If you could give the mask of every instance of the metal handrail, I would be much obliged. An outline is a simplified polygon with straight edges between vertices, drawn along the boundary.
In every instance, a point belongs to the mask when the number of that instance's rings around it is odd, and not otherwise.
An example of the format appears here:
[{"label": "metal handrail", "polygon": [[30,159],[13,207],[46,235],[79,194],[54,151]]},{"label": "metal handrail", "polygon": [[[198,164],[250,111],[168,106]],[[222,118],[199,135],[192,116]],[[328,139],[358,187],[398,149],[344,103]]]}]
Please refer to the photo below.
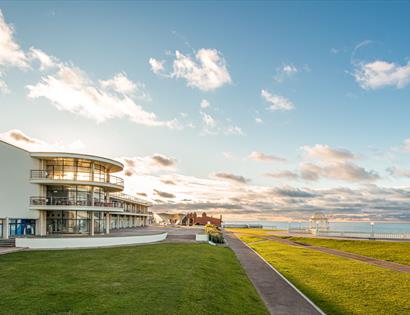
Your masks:
[{"label": "metal handrail", "polygon": [[112,193],[111,192],[110,197],[115,199],[116,198],[134,203],[140,204],[144,206],[148,206],[148,207],[152,205],[152,203],[146,200],[120,192],[115,192],[117,193]]},{"label": "metal handrail", "polygon": [[77,206],[98,207],[119,208],[123,207],[121,203],[114,202],[110,202],[94,200],[94,205],[91,200],[76,200],[75,198],[61,197],[30,197],[30,205],[34,206],[43,205],[69,206]]},{"label": "metal handrail", "polygon": [[[101,177],[95,174],[93,175],[90,171],[89,173],[85,172],[81,172],[70,174],[74,178],[67,178],[65,174],[56,174],[52,171],[42,170],[30,170],[30,179],[46,179],[65,180],[69,181],[73,180],[82,181],[96,182],[103,183],[107,183],[124,187],[124,180],[121,178],[113,175],[107,174]],[[83,179],[84,175],[86,179]]]}]

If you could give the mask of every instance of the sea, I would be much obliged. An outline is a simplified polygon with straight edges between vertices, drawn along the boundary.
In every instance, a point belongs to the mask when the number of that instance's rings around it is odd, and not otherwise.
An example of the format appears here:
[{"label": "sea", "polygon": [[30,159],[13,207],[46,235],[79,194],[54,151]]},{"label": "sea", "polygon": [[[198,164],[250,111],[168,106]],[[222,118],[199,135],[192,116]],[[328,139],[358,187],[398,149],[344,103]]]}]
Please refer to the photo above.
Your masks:
[{"label": "sea", "polygon": [[[281,221],[225,221],[224,224],[257,224],[266,227],[281,229],[296,228],[306,228],[310,225],[308,221],[293,222]],[[329,222],[329,229],[332,231],[357,232],[371,232],[371,222],[355,221],[357,222]],[[375,233],[410,233],[410,222],[374,222],[373,228]]]}]

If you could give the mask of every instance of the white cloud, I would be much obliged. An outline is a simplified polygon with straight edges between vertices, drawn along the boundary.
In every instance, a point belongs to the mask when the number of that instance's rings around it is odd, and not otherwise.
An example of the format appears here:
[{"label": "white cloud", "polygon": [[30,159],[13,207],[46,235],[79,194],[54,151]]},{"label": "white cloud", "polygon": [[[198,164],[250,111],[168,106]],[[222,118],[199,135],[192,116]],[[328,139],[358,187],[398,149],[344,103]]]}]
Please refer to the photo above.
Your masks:
[{"label": "white cloud", "polygon": [[255,122],[259,124],[263,123],[263,120],[261,118],[257,117],[255,118]]},{"label": "white cloud", "polygon": [[64,144],[60,142],[51,143],[31,137],[27,135],[20,130],[16,129],[13,129],[0,134],[0,139],[11,144],[29,151],[68,151],[77,152],[86,149],[84,145],[81,140],[77,140],[72,143],[68,144]]},{"label": "white cloud", "polygon": [[287,161],[284,158],[269,154],[261,153],[263,152],[259,152],[253,151],[249,156],[250,159],[257,161],[271,162],[275,161],[282,162]]},{"label": "white cloud", "polygon": [[14,38],[14,29],[11,25],[6,23],[2,12],[0,8],[0,93],[7,94],[11,93],[7,84],[2,78],[4,78],[6,69],[12,67],[16,67],[22,69],[26,69],[30,68],[26,55]]},{"label": "white cloud", "polygon": [[242,135],[244,134],[241,128],[237,126],[227,126],[224,131],[225,134],[228,135]]},{"label": "white cloud", "polygon": [[14,39],[14,29],[11,25],[7,24],[5,20],[1,10],[0,11],[0,66],[13,66],[24,69],[29,67],[27,60],[27,58],[25,54],[18,44]]},{"label": "white cloud", "polygon": [[278,82],[282,82],[283,80],[292,76],[299,72],[299,71],[294,65],[290,64],[285,64],[276,70],[276,74],[274,78],[274,80]]},{"label": "white cloud", "polygon": [[161,154],[157,153],[150,156],[140,157],[122,157],[116,158],[124,164],[124,176],[143,175],[157,173],[163,171],[175,170],[177,164],[177,160],[171,157]]},{"label": "white cloud", "polygon": [[132,85],[123,73],[102,84],[98,85],[88,78],[88,76],[80,69],[75,67],[60,64],[57,73],[50,75],[44,76],[40,82],[35,85],[28,85],[29,95],[30,98],[38,98],[43,97],[49,100],[57,109],[77,114],[94,120],[100,122],[115,118],[127,117],[130,121],[147,126],[166,126],[170,128],[179,128],[179,124],[176,120],[168,121],[163,121],[159,120],[154,113],[145,111],[140,105],[136,104],[132,98],[124,94],[115,94],[111,92],[114,87],[117,91],[128,92],[132,89]]},{"label": "white cloud", "polygon": [[319,164],[311,163],[309,162],[301,164],[300,171],[301,178],[314,181],[324,178],[347,181],[371,181],[379,179],[379,175],[375,171],[366,169],[351,162],[358,157],[350,151],[345,149],[336,148],[332,148],[327,145],[316,144],[312,147],[306,145],[301,147],[301,148],[305,154],[305,158],[319,161]]},{"label": "white cloud", "polygon": [[303,179],[315,181],[321,178],[325,178],[338,180],[349,181],[373,181],[379,179],[379,175],[374,171],[371,170],[369,171],[359,166],[349,162],[337,162],[335,163],[327,164],[323,166],[315,164],[309,163],[302,163],[301,168],[301,176]]},{"label": "white cloud", "polygon": [[211,115],[204,112],[200,112],[200,113],[202,117],[202,121],[207,127],[212,128],[216,126],[216,122],[214,118]]},{"label": "white cloud", "polygon": [[295,172],[284,170],[286,171],[272,172],[264,174],[265,176],[270,177],[277,179],[285,179],[294,180],[299,178],[299,175]]},{"label": "white cloud", "polygon": [[203,109],[205,109],[209,107],[210,105],[209,101],[208,101],[205,99],[203,99],[200,104],[200,107]]},{"label": "white cloud", "polygon": [[226,135],[242,135],[244,134],[242,130],[239,126],[232,125],[230,119],[227,119],[228,123],[223,125],[217,121],[214,117],[209,114],[202,111],[200,111],[202,122],[203,123],[202,134],[209,135],[216,135],[222,133]]},{"label": "white cloud", "polygon": [[195,56],[196,60],[194,60],[189,56],[184,55],[177,50],[175,54],[176,58],[173,63],[173,71],[172,75],[177,78],[185,78],[188,86],[197,88],[204,91],[214,90],[226,84],[231,83],[231,78],[224,59],[220,52],[215,49],[200,49]]},{"label": "white cloud", "polygon": [[409,84],[410,80],[410,62],[402,66],[401,65],[380,60],[378,60],[368,63],[361,63],[357,64],[354,74],[354,76],[359,85],[364,89],[376,89],[388,86],[394,86],[397,88],[403,88]]},{"label": "white cloud", "polygon": [[283,72],[290,75],[291,74],[297,73],[298,71],[296,67],[292,65],[284,65],[282,69]]},{"label": "white cloud", "polygon": [[1,80],[0,81],[0,93],[7,94],[11,93],[10,92],[9,88],[8,87],[8,86],[5,81]]},{"label": "white cloud", "polygon": [[226,63],[221,53],[215,49],[207,49],[203,48],[196,52],[195,57],[193,58],[178,51],[175,52],[175,58],[173,61],[173,68],[172,72],[168,74],[164,74],[164,65],[165,61],[160,61],[153,58],[150,58],[149,62],[151,66],[151,70],[156,74],[161,74],[167,77],[174,78],[182,78],[186,80],[187,86],[197,88],[203,91],[209,91],[214,90],[232,82]]},{"label": "white cloud", "polygon": [[250,180],[242,176],[224,172],[218,172],[210,174],[211,177],[219,179],[231,181],[236,183],[245,184],[250,181]]},{"label": "white cloud", "polygon": [[279,95],[276,95],[272,94],[266,90],[262,89],[261,92],[261,96],[271,105],[267,108],[272,111],[283,110],[291,110],[294,108],[294,104],[289,100]]},{"label": "white cloud", "polygon": [[112,79],[108,80],[100,80],[99,82],[102,88],[116,92],[120,94],[129,96],[133,96],[139,99],[146,100],[151,100],[151,98],[147,91],[144,83],[137,82],[137,83],[130,80],[125,73],[117,73]]},{"label": "white cloud", "polygon": [[405,169],[397,167],[390,167],[392,168],[388,168],[387,171],[389,174],[395,177],[405,177],[410,178],[410,170]]},{"label": "white cloud", "polygon": [[403,142],[403,144],[401,148],[404,152],[410,152],[410,137],[409,139],[405,139]]},{"label": "white cloud", "polygon": [[164,71],[164,67],[165,61],[163,60],[159,60],[152,58],[149,59],[149,64],[151,65],[151,69],[154,74],[159,74]]},{"label": "white cloud", "polygon": [[351,160],[356,158],[354,154],[348,150],[342,149],[332,148],[327,145],[317,144],[312,147],[306,145],[301,147],[301,148],[306,154],[308,158],[312,158],[317,159],[324,161],[344,161]]},{"label": "white cloud", "polygon": [[59,65],[59,60],[56,58],[47,54],[41,50],[33,47],[31,47],[28,53],[28,57],[31,61],[36,60],[38,61],[40,65],[39,69],[42,71],[55,67]]}]

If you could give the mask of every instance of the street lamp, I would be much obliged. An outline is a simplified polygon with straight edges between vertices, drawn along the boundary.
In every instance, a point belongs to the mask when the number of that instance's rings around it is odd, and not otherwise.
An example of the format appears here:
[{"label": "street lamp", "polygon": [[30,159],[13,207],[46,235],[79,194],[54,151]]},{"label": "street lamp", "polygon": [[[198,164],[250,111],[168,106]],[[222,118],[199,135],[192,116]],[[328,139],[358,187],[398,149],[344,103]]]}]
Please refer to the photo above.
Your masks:
[{"label": "street lamp", "polygon": [[374,238],[374,222],[370,222],[371,228],[371,237]]}]

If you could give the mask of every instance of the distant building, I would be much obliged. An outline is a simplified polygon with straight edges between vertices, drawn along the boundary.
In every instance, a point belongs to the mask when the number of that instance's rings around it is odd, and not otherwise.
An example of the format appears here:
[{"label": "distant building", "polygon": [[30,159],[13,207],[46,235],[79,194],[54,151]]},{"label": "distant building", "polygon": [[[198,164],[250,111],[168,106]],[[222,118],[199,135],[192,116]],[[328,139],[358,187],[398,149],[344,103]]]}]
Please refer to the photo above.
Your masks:
[{"label": "distant building", "polygon": [[154,213],[153,215],[153,219],[154,223],[162,225],[180,225],[182,220],[182,219],[185,215],[181,213]]},{"label": "distant building", "polygon": [[209,223],[217,226],[221,226],[222,222],[222,216],[221,214],[219,218],[215,218],[212,216],[207,216],[206,212],[202,212],[202,216],[198,216],[195,211],[191,213],[188,213],[182,220],[182,225],[189,226],[201,225],[205,225]]}]

